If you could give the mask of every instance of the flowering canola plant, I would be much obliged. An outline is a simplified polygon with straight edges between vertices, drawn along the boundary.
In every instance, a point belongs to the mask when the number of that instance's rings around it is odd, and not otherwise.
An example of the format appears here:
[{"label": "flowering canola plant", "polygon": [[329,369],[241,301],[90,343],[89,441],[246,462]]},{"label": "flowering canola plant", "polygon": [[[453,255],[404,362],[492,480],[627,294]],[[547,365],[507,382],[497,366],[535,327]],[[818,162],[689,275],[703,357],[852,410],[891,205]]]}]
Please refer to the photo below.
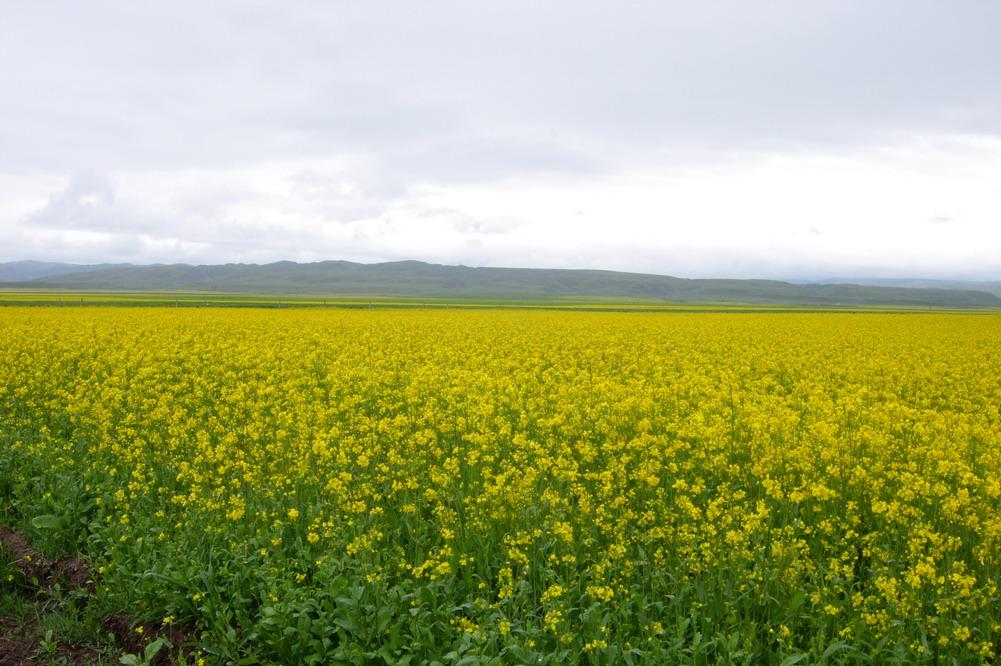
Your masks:
[{"label": "flowering canola plant", "polygon": [[221,663],[595,663],[990,662],[1001,646],[1001,316],[990,314],[703,314],[599,312],[9,307],[0,310],[0,519],[29,528],[32,516],[57,516],[59,527],[33,534],[52,548],[80,548],[99,575],[96,594],[137,615],[193,625],[205,654]]}]

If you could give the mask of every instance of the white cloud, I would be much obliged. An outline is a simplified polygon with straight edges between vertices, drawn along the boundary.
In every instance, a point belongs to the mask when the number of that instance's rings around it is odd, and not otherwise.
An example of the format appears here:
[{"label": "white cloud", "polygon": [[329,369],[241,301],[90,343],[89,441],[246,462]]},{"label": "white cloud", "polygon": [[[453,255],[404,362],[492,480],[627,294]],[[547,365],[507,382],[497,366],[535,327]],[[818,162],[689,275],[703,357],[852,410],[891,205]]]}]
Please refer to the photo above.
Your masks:
[{"label": "white cloud", "polygon": [[586,266],[696,275],[822,276],[833,273],[1000,275],[998,181],[1001,133],[1000,4],[961,0],[951,4],[847,1],[747,3],[504,2],[490,5],[444,0],[415,3],[131,3],[101,0],[85,4],[13,3],[0,26],[0,260],[30,258],[87,261],[262,261],[282,259],[415,259],[499,265]]},{"label": "white cloud", "polygon": [[[692,276],[821,277],[846,274],[987,276],[996,273],[1001,252],[1001,202],[1001,141],[948,137],[829,155],[747,153],[716,164],[614,173],[537,176],[494,182],[420,186],[374,194],[350,179],[352,167],[324,160],[278,163],[244,169],[138,172],[123,175],[74,177],[22,218],[13,244],[21,253],[51,246],[53,258],[125,261],[246,261],[348,259],[367,261],[412,258],[469,264],[611,268]],[[962,153],[962,169],[954,169],[957,150]]]}]

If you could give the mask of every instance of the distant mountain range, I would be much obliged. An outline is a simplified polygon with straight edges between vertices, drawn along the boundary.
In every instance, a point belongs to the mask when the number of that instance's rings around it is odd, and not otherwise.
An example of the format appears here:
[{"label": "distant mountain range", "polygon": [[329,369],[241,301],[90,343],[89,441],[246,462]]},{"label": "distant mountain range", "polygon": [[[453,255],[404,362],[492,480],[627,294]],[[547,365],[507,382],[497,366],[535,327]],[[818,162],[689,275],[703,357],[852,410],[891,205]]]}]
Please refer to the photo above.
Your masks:
[{"label": "distant mountain range", "polygon": [[913,288],[950,289],[981,291],[1001,296],[1001,281],[978,281],[902,278],[831,278],[809,282],[811,284],[839,284],[850,283],[862,285],[883,286]]},{"label": "distant mountain range", "polygon": [[82,265],[29,261],[0,264],[0,288],[82,291],[121,291],[297,294],[482,299],[619,298],[679,302],[720,302],[813,305],[873,305],[955,307],[1001,307],[1001,283],[958,283],[939,281],[887,281],[895,284],[823,283],[793,283],[773,280],[689,279],[659,275],[598,270],[501,268],[454,266],[411,261],[366,264],[343,261],[296,263],[201,265],[173,264],[144,265],[116,264]]},{"label": "distant mountain range", "polygon": [[130,264],[105,264],[85,265],[64,263],[27,260],[4,263],[0,263],[0,283],[9,282],[20,282],[58,277],[64,275],[80,273],[103,269],[107,269],[131,266]]}]

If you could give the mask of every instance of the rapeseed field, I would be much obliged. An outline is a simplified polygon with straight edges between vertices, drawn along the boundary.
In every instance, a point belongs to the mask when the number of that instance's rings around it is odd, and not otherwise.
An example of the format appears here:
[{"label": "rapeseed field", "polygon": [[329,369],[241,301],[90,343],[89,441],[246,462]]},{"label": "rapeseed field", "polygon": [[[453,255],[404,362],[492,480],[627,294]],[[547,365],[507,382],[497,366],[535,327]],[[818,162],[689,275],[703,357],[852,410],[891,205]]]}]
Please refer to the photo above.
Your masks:
[{"label": "rapeseed field", "polygon": [[29,532],[40,548],[83,553],[96,579],[93,595],[146,621],[192,627],[202,663],[355,664],[990,663],[1001,646],[1001,316],[986,314],[716,314],[481,311],[7,307],[0,314],[0,520]]}]

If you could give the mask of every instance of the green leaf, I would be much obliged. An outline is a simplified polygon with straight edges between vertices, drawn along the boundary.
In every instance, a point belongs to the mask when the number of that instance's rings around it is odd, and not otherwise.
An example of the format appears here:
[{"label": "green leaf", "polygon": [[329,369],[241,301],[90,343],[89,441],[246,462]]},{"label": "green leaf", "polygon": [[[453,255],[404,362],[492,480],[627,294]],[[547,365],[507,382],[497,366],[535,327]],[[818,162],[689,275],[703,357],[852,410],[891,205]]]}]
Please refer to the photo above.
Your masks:
[{"label": "green leaf", "polygon": [[151,662],[158,652],[168,643],[166,639],[161,637],[154,641],[145,648],[144,656],[147,663]]},{"label": "green leaf", "polygon": [[821,660],[824,660],[836,653],[842,651],[849,649],[851,646],[847,643],[838,641],[831,644],[826,648],[821,657]]},{"label": "green leaf", "polygon": [[517,663],[527,664],[535,662],[535,658],[532,652],[517,644],[510,644],[505,649],[505,654],[513,657]]},{"label": "green leaf", "polygon": [[792,666],[806,659],[807,655],[805,654],[795,654],[797,655],[792,655],[786,658],[781,662],[780,666]]},{"label": "green leaf", "polygon": [[51,514],[46,514],[32,518],[31,523],[34,528],[39,529],[53,529],[59,526],[60,522],[59,517]]}]

